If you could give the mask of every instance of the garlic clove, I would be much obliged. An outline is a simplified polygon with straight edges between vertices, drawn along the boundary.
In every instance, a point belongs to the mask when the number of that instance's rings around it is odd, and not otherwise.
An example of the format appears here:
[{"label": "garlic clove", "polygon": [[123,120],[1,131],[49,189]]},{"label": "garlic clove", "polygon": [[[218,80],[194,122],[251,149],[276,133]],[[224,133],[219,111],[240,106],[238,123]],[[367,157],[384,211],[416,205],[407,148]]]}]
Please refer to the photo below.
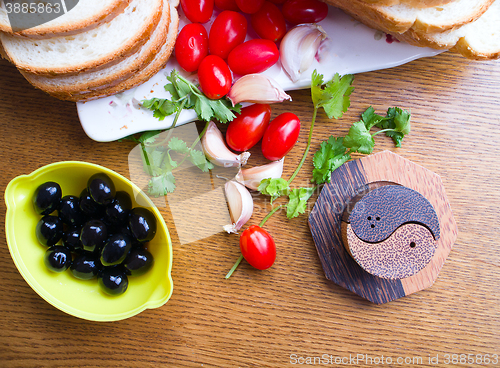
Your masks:
[{"label": "garlic clove", "polygon": [[274,79],[261,74],[248,74],[238,79],[233,85],[227,96],[232,102],[233,106],[240,102],[263,103],[277,103],[286,100],[291,100],[291,98]]},{"label": "garlic clove", "polygon": [[239,167],[246,164],[247,161],[250,156],[250,152],[244,152],[238,155],[229,150],[225,143],[224,138],[222,134],[214,122],[209,122],[207,129],[201,140],[201,144],[204,152],[208,159],[215,165],[225,167]]},{"label": "garlic clove", "polygon": [[263,179],[276,178],[281,178],[283,171],[284,158],[261,166],[252,167],[247,169],[240,169],[238,173],[235,177],[235,180],[244,185],[248,188],[253,190],[257,190],[260,184]]},{"label": "garlic clove", "polygon": [[225,193],[231,218],[232,224],[226,225],[223,226],[224,230],[230,233],[237,233],[240,228],[249,220],[253,213],[253,199],[247,188],[243,185],[235,181],[228,181],[225,185]]},{"label": "garlic clove", "polygon": [[294,83],[298,81],[301,74],[307,70],[312,64],[315,57],[319,57],[319,55],[324,49],[324,44],[328,39],[328,35],[320,25],[316,24],[300,24],[288,31],[282,40],[280,46],[280,54],[282,66],[285,71]]}]

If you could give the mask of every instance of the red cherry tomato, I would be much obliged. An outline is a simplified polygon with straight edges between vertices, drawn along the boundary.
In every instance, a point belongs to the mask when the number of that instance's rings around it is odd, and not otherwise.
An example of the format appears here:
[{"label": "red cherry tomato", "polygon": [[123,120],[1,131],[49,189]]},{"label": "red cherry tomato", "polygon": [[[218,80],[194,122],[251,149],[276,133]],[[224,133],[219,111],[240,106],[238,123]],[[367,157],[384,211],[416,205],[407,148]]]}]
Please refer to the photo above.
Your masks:
[{"label": "red cherry tomato", "polygon": [[215,0],[214,2],[216,7],[220,9],[221,10],[228,10],[239,11],[239,7],[237,5],[235,0]]},{"label": "red cherry tomato", "polygon": [[265,0],[235,0],[237,5],[241,11],[242,12],[247,14],[251,14],[255,13],[260,9],[263,4]]},{"label": "red cherry tomato", "polygon": [[279,115],[274,119],[272,120],[264,134],[261,145],[263,155],[268,159],[273,161],[278,160],[285,156],[293,147],[297,141],[300,131],[300,120],[295,114],[288,112]]},{"label": "red cherry tomato", "polygon": [[251,25],[260,38],[267,39],[277,43],[286,33],[286,21],[280,9],[274,4],[268,1],[266,1],[260,9],[260,10],[251,15]]},{"label": "red cherry tomato", "polygon": [[231,88],[232,80],[231,72],[228,66],[224,60],[218,56],[214,55],[207,55],[202,61],[198,69],[198,77],[201,89],[208,98],[213,99],[217,99],[221,98],[227,94]]},{"label": "red cherry tomato", "polygon": [[271,114],[271,107],[267,104],[254,104],[241,109],[241,113],[236,115],[236,117],[228,125],[226,133],[226,141],[229,147],[236,151],[242,152],[248,150],[260,141],[269,123]]},{"label": "red cherry tomato", "polygon": [[204,57],[208,55],[208,35],[204,26],[198,23],[191,23],[186,25],[185,25],[179,33],[175,45],[175,56],[180,66],[185,70],[189,72],[193,72],[197,70]]},{"label": "red cherry tomato", "polygon": [[322,1],[316,0],[287,0],[282,8],[282,12],[284,16],[287,21],[293,24],[308,23],[315,23],[325,19],[328,14],[328,5]]},{"label": "red cherry tomato", "polygon": [[204,23],[208,21],[211,17],[213,12],[214,4],[214,0],[179,0],[183,11],[187,18],[193,23]]},{"label": "red cherry tomato", "polygon": [[244,75],[254,73],[259,73],[265,71],[277,62],[279,58],[279,51],[275,43],[269,40],[259,39],[252,39],[237,46],[231,51],[228,57],[228,64],[233,72],[240,75]]},{"label": "red cherry tomato", "polygon": [[238,45],[244,42],[247,30],[247,20],[242,14],[234,11],[227,10],[220,13],[214,21],[211,27],[209,35],[209,46],[210,54],[219,56],[224,59],[226,59],[231,51]]},{"label": "red cherry tomato", "polygon": [[255,268],[262,270],[266,269],[272,266],[276,258],[276,248],[274,240],[267,231],[256,225],[251,225],[240,235],[240,249],[243,256],[247,261],[251,265]]},{"label": "red cherry tomato", "polygon": [[275,4],[280,5],[286,2],[286,0],[268,0],[271,2]]}]

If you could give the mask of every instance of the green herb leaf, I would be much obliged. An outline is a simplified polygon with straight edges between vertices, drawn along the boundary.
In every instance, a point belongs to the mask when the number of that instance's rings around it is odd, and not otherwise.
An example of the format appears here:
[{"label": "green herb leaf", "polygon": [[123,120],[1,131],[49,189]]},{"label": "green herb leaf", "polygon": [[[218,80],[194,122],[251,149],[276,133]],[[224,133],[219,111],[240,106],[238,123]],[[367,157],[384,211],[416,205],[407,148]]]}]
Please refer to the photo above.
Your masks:
[{"label": "green herb leaf", "polygon": [[163,196],[174,191],[176,187],[175,184],[175,178],[172,172],[168,171],[158,176],[153,176],[150,180],[148,186],[148,190],[151,195],[156,196]]},{"label": "green herb leaf", "polygon": [[267,179],[263,179],[259,185],[258,189],[262,194],[266,195],[271,196],[271,203],[278,198],[283,195],[288,195],[290,190],[288,182],[284,179],[280,178],[269,178]]},{"label": "green herb leaf", "polygon": [[172,137],[169,141],[168,143],[168,147],[172,150],[177,152],[181,154],[186,154],[188,153],[190,149],[186,143],[182,140],[176,137]]},{"label": "green herb leaf", "polygon": [[332,136],[328,140],[321,143],[320,148],[315,154],[313,158],[313,165],[314,165],[312,182],[319,184],[330,182],[331,174],[332,172],[350,159],[350,155],[346,153],[346,149],[343,144],[343,137],[336,138]]},{"label": "green herb leaf", "polygon": [[[369,107],[362,115],[362,119],[368,131],[374,126],[375,126],[381,129],[387,136],[392,138],[396,146],[400,148],[403,139],[405,135],[410,133],[411,129],[411,123],[410,125],[411,116],[410,112],[397,107],[392,107],[388,109],[385,117],[375,114],[373,108]],[[378,132],[371,135],[373,136],[379,133]]]},{"label": "green herb leaf", "polygon": [[315,107],[323,107],[328,117],[331,118],[339,119],[347,110],[350,105],[350,101],[349,97],[353,90],[352,84],[354,77],[353,75],[345,75],[341,77],[337,72],[332,79],[323,85],[323,76],[314,71],[312,76],[311,89],[312,99]]},{"label": "green herb leaf", "polygon": [[287,205],[287,218],[291,219],[296,217],[304,213],[307,207],[307,202],[314,192],[314,187],[309,188],[296,188],[290,191],[289,196],[289,202]]},{"label": "green herb leaf", "polygon": [[353,124],[349,130],[343,141],[343,145],[347,148],[349,148],[351,152],[359,152],[365,154],[370,154],[373,150],[375,142],[372,136],[367,129],[363,121],[360,121]]},{"label": "green herb leaf", "polygon": [[206,157],[203,152],[199,151],[200,150],[191,149],[190,152],[189,158],[190,162],[191,162],[201,170],[204,172],[208,172],[210,170],[214,168],[214,165],[206,159]]}]

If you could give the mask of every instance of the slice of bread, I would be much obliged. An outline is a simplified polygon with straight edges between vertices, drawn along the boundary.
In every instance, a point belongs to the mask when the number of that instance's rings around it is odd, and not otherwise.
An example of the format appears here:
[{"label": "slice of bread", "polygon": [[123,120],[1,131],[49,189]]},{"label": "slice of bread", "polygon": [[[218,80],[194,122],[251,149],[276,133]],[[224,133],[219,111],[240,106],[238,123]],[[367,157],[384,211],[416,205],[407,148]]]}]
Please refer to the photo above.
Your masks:
[{"label": "slice of bread", "polygon": [[353,17],[363,23],[373,28],[389,33],[403,33],[411,29],[420,34],[434,32],[441,32],[458,28],[479,18],[489,7],[496,0],[456,0],[450,3],[444,5],[421,9],[412,7],[405,4],[401,4],[389,6],[384,6],[373,4],[369,4],[361,0],[324,0],[329,4],[340,8]]},{"label": "slice of bread", "polygon": [[[77,5],[67,13],[51,21],[44,23],[39,26],[16,32],[12,30],[8,17],[6,8],[0,6],[0,31],[8,33],[13,33],[31,38],[47,38],[61,36],[66,36],[85,31],[95,28],[101,24],[109,21],[121,13],[127,7],[131,0],[79,0]],[[36,2],[41,4],[48,3],[44,0]],[[43,13],[39,16],[43,18]]]},{"label": "slice of bread", "polygon": [[7,56],[20,70],[35,74],[47,75],[70,74],[75,74],[88,70],[95,70],[109,65],[118,63],[126,57],[134,53],[145,43],[159,23],[162,13],[163,4],[162,0],[132,0],[125,10],[110,21],[88,31],[69,36],[37,40],[5,34],[0,34],[0,38]]},{"label": "slice of bread", "polygon": [[92,91],[107,86],[115,85],[129,78],[134,74],[145,68],[156,56],[162,47],[167,41],[167,37],[170,25],[170,8],[168,0],[163,0],[163,15],[151,38],[135,53],[126,58],[117,64],[95,71],[89,71],[74,75],[63,75],[51,77],[24,72],[21,72],[29,82],[36,87],[43,90],[48,93],[55,93],[61,95],[67,94],[68,96],[85,91]]},{"label": "slice of bread", "polygon": [[177,35],[179,22],[178,14],[176,8],[170,4],[170,23],[168,27],[168,32],[167,39],[153,60],[146,66],[138,72],[133,74],[129,77],[118,82],[111,82],[76,92],[47,91],[51,95],[59,99],[73,101],[88,101],[108,96],[119,93],[137,86],[145,82],[160,71],[167,63],[172,53]]},{"label": "slice of bread", "polygon": [[452,2],[456,0],[362,0],[363,2],[371,4],[386,6],[390,6],[394,5],[403,4],[416,8],[425,8],[438,6],[447,4]]},{"label": "slice of bread", "polygon": [[450,49],[472,59],[495,59],[500,58],[500,0],[494,2],[484,14],[476,21],[465,25],[455,30],[438,33],[431,33],[420,35],[412,31],[406,32],[400,35],[393,35],[399,39],[414,45],[421,46],[430,47],[438,49]]}]

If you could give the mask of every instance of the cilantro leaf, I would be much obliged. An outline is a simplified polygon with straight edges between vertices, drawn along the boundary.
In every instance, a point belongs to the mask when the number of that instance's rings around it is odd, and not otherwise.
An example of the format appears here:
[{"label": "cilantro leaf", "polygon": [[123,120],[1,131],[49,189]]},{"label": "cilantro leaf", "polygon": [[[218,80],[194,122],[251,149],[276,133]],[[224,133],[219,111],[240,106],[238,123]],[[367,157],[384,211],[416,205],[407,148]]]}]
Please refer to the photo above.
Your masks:
[{"label": "cilantro leaf", "polygon": [[339,119],[347,110],[350,105],[350,101],[349,97],[354,89],[351,85],[355,76],[349,74],[341,77],[337,72],[332,79],[323,85],[323,76],[314,71],[312,77],[311,88],[312,99],[316,108],[323,107],[328,117],[331,118]]},{"label": "cilantro leaf", "polygon": [[365,126],[368,131],[374,126],[380,123],[384,118],[385,117],[379,116],[381,115],[375,114],[375,109],[371,106],[364,111],[361,116],[363,122],[364,122]]},{"label": "cilantro leaf", "polygon": [[330,182],[331,174],[332,172],[350,159],[350,155],[346,153],[346,149],[343,144],[343,137],[336,138],[332,136],[326,141],[321,143],[320,148],[315,154],[313,158],[313,165],[314,165],[312,182],[319,184]]},{"label": "cilantro leaf", "polygon": [[307,206],[307,202],[314,192],[314,187],[309,188],[296,188],[290,191],[289,196],[289,201],[287,205],[287,218],[291,219],[296,217],[305,212]]},{"label": "cilantro leaf", "polygon": [[167,99],[152,98],[152,99],[142,101],[142,106],[153,111],[153,116],[157,118],[161,121],[165,119],[165,117],[171,115],[177,111],[177,105],[171,101]]},{"label": "cilantro leaf", "polygon": [[163,196],[174,191],[176,187],[175,184],[175,178],[172,173],[173,172],[168,171],[158,176],[153,176],[150,180],[148,184],[148,189],[150,194],[154,196]]},{"label": "cilantro leaf", "polygon": [[188,153],[190,149],[184,141],[176,137],[172,137],[168,143],[168,146],[170,149],[182,154],[184,154]]},{"label": "cilantro leaf", "polygon": [[189,160],[203,172],[207,172],[212,169],[214,168],[214,166],[211,162],[206,159],[206,157],[203,152],[199,151],[200,150],[191,149],[189,153]]},{"label": "cilantro leaf", "polygon": [[290,190],[288,182],[284,179],[280,178],[268,178],[262,180],[258,187],[258,189],[262,194],[266,195],[271,196],[271,203],[278,198],[283,195],[287,195]]},{"label": "cilantro leaf", "polygon": [[373,150],[375,142],[372,136],[367,129],[363,121],[360,121],[353,124],[349,130],[343,141],[343,145],[347,148],[349,148],[351,152],[359,152],[365,154],[370,154]]},{"label": "cilantro leaf", "polygon": [[[370,110],[374,108],[369,108],[362,114],[362,118],[368,130],[371,126],[375,126],[381,129],[387,136],[392,138],[396,146],[400,148],[403,139],[405,135],[410,133],[411,129],[411,115],[409,111],[396,107],[392,107],[387,110],[386,117],[376,116],[380,117],[368,128],[368,122],[371,115],[375,115]],[[372,135],[378,134],[378,132]]]}]

